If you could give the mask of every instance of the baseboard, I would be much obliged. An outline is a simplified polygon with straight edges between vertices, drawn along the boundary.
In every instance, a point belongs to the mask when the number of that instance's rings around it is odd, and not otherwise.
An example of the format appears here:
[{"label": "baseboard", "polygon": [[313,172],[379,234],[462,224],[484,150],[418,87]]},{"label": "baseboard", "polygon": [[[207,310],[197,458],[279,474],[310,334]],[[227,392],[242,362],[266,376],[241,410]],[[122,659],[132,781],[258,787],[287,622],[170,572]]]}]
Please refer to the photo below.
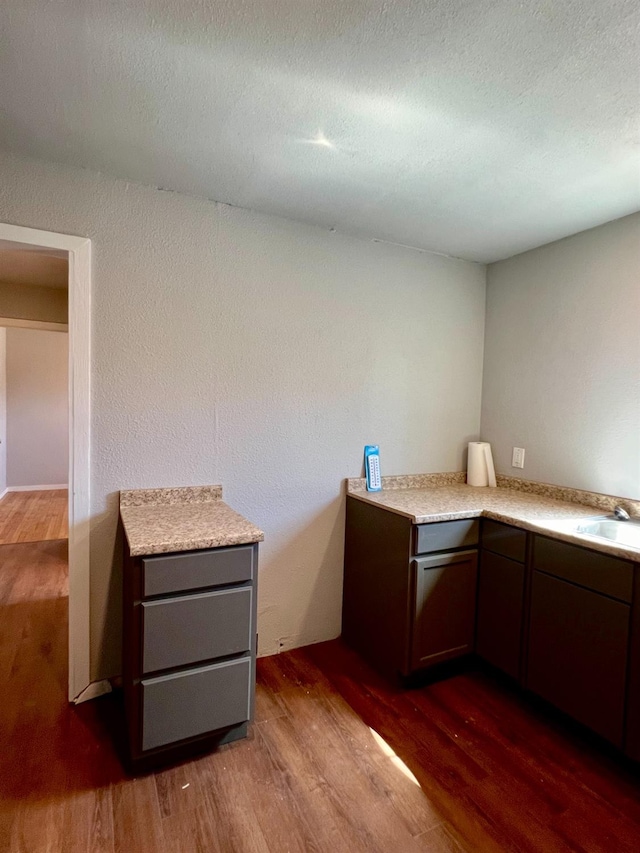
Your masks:
[{"label": "baseboard", "polygon": [[0,495],[0,500],[6,496],[9,491],[8,487],[7,489],[6,487],[3,492]]},{"label": "baseboard", "polygon": [[268,657],[295,649],[326,642],[337,638],[339,635],[329,637],[313,638],[303,634],[299,634],[292,637],[283,637],[278,639],[275,646],[272,644],[269,646],[262,648],[258,641],[258,647],[257,658]]},{"label": "baseboard", "polygon": [[79,704],[106,694],[112,691],[111,685],[108,679],[104,679],[104,680],[92,682],[79,694],[72,701],[73,704]]},{"label": "baseboard", "polygon": [[68,484],[43,485],[21,486],[7,487],[6,492],[17,492],[36,491],[59,490],[63,490],[68,489]]}]

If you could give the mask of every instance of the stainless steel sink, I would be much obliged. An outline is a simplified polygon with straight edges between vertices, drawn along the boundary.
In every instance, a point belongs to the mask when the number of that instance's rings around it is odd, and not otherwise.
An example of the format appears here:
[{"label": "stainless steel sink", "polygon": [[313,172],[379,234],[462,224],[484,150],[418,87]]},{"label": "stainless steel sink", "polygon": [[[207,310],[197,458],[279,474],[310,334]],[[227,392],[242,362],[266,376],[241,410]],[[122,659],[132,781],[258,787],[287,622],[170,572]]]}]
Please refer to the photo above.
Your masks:
[{"label": "stainless steel sink", "polygon": [[574,534],[602,542],[607,541],[614,544],[640,551],[640,519],[634,517],[626,520],[620,520],[611,515],[600,515],[596,516],[569,519],[547,520],[547,527],[562,533]]},{"label": "stainless steel sink", "polygon": [[620,544],[640,549],[640,522],[634,520],[620,521],[610,518],[603,519],[593,519],[577,522],[574,526],[574,531],[579,534],[602,538]]}]

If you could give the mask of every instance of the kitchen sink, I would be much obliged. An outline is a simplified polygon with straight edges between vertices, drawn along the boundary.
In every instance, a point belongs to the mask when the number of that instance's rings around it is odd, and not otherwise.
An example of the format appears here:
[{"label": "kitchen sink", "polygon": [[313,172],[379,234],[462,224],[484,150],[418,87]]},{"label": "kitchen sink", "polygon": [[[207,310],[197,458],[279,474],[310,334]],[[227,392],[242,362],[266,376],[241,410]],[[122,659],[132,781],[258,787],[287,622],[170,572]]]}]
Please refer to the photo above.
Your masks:
[{"label": "kitchen sink", "polygon": [[620,544],[640,549],[640,522],[633,520],[620,521],[615,519],[606,518],[581,521],[574,525],[574,531],[579,534],[602,538]]},{"label": "kitchen sink", "polygon": [[640,519],[636,518],[625,520],[620,520],[611,515],[600,515],[596,516],[569,519],[559,519],[547,522],[548,527],[562,533],[572,534],[587,537],[593,541],[608,542],[640,551]]}]

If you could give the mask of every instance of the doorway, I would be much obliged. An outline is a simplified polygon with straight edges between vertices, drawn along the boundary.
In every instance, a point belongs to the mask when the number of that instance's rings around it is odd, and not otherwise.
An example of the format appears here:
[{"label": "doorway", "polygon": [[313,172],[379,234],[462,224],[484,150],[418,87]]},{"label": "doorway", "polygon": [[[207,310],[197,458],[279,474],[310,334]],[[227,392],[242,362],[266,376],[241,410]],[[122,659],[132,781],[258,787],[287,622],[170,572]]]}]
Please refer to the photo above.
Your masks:
[{"label": "doorway", "polygon": [[[104,683],[91,683],[90,645],[90,577],[89,552],[90,490],[90,335],[91,242],[85,238],[0,223],[0,247],[66,258],[68,265],[68,524],[68,591],[69,595],[68,662],[68,699],[73,702],[82,702],[105,691]],[[8,317],[2,325],[32,324],[31,328],[43,329],[42,322],[49,323],[48,328],[60,328],[60,324],[39,320],[24,320]]]}]

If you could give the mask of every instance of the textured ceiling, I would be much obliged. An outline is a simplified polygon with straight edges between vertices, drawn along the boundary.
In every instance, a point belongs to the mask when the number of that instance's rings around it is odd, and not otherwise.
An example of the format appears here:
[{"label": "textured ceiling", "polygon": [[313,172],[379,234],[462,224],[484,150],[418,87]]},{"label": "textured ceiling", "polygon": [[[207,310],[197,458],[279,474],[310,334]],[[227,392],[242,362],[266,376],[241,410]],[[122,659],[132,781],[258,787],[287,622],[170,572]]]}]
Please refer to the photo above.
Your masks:
[{"label": "textured ceiling", "polygon": [[8,282],[13,284],[45,286],[60,289],[68,287],[68,261],[65,253],[61,256],[56,250],[26,249],[20,244],[20,249],[15,248],[16,244],[0,239],[0,282]]},{"label": "textured ceiling", "polygon": [[482,261],[502,258],[640,209],[640,138],[637,131],[640,97],[640,4],[635,0],[386,0],[55,0],[3,0],[0,10],[0,146],[43,158],[101,170],[121,177],[363,235]]}]

